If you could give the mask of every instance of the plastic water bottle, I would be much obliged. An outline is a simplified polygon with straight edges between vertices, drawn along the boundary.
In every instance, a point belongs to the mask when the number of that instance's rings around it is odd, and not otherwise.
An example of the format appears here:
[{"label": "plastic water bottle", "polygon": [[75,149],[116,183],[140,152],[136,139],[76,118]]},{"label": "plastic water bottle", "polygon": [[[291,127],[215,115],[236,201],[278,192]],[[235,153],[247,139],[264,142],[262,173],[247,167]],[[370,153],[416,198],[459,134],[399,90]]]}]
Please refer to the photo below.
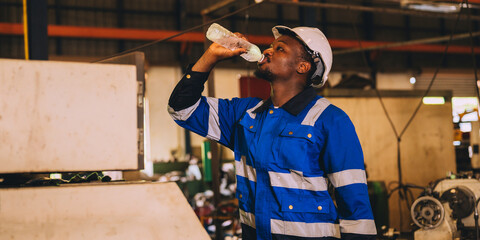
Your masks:
[{"label": "plastic water bottle", "polygon": [[210,40],[218,44],[219,44],[228,49],[233,50],[240,48],[243,48],[247,50],[247,52],[240,55],[242,57],[246,60],[252,62],[257,62],[263,60],[263,55],[260,50],[257,46],[237,36],[228,30],[217,23],[210,24],[210,26],[205,36]]}]

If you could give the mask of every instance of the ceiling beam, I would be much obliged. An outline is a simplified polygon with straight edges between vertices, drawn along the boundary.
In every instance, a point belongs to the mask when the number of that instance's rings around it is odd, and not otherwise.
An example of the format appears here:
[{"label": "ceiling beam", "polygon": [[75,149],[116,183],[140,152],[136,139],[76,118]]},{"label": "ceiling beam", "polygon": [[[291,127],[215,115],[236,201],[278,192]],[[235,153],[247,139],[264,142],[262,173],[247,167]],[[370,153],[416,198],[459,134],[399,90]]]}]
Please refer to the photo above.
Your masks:
[{"label": "ceiling beam", "polygon": [[[445,18],[452,19],[456,19],[458,14],[456,13],[445,13],[429,12],[413,10],[398,8],[374,7],[370,6],[354,5],[346,4],[326,3],[316,2],[308,2],[285,0],[264,0],[264,2],[269,3],[286,5],[290,5],[302,7],[328,8],[333,9],[353,11],[361,11],[378,13],[385,14],[394,14],[409,15],[427,17]],[[459,18],[462,20],[468,20],[467,14],[461,14]],[[471,16],[470,20],[480,21],[480,16]]]},{"label": "ceiling beam", "polygon": [[[179,33],[181,31],[159,30],[155,30],[118,28],[85,27],[77,26],[48,25],[48,37],[78,38],[101,39],[113,39],[134,40],[153,41],[169,37]],[[350,40],[334,39],[329,39],[332,48],[352,48],[352,52],[357,52],[363,50],[377,50],[423,52],[427,52],[440,53],[444,51],[446,45],[434,44],[422,44],[422,40],[416,40],[405,42],[367,41]],[[0,35],[23,35],[23,24],[17,23],[0,23]],[[202,43],[206,40],[203,32],[189,32],[169,40],[176,42],[195,42]],[[273,36],[253,35],[249,35],[249,41],[255,44],[266,46],[270,45],[274,40]],[[471,50],[470,46],[451,45],[448,50],[449,53],[466,54],[470,54]],[[480,55],[480,47],[475,47],[474,52]],[[445,36],[436,38],[437,42],[445,40]],[[462,36],[466,37],[466,34],[459,34]],[[432,43],[431,39],[427,42]],[[479,36],[476,32],[474,35]]]}]

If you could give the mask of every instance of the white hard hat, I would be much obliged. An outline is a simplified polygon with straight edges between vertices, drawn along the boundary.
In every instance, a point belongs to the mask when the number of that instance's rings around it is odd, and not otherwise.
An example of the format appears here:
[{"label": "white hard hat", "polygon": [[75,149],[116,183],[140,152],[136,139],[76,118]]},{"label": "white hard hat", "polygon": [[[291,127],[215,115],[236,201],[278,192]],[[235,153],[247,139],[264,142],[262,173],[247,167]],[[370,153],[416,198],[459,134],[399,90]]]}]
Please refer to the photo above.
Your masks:
[{"label": "white hard hat", "polygon": [[282,32],[287,31],[293,33],[304,45],[307,49],[307,51],[311,54],[313,59],[316,64],[316,69],[315,73],[311,77],[313,85],[317,87],[323,86],[327,80],[332,65],[333,57],[331,48],[329,43],[326,37],[318,28],[308,27],[301,27],[291,28],[284,26],[276,26],[271,29],[276,40],[279,36],[282,36]]}]

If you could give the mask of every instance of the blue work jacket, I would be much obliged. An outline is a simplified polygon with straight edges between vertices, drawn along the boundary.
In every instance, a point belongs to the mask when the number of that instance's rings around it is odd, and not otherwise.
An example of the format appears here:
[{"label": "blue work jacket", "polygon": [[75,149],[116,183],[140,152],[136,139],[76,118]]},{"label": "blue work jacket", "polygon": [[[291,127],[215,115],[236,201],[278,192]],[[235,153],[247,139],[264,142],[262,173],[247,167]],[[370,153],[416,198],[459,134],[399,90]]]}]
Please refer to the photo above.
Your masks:
[{"label": "blue work jacket", "polygon": [[[243,239],[361,239],[375,239],[376,230],[369,201],[362,149],[352,123],[346,113],[319,95],[310,86],[281,107],[274,107],[271,101],[252,98],[219,99],[200,96],[209,73],[192,72],[188,70],[173,92],[169,102],[169,113],[179,125],[200,135],[216,141],[234,151],[237,181],[236,197],[239,201],[240,220],[242,224]],[[328,181],[335,187],[335,204],[328,192]]]}]

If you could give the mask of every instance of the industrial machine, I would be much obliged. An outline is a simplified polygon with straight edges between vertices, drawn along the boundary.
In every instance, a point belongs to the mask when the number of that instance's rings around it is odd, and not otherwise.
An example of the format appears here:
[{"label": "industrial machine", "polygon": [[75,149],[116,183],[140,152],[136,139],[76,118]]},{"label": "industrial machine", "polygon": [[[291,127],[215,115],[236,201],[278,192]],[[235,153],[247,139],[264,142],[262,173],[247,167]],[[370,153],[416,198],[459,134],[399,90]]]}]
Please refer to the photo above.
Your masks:
[{"label": "industrial machine", "polygon": [[430,240],[475,239],[475,232],[478,227],[478,211],[476,208],[480,194],[480,181],[470,176],[462,176],[462,178],[441,179],[432,184],[412,205],[411,210],[411,216],[413,221],[420,229],[414,232],[414,240]]},{"label": "industrial machine", "polygon": [[[134,180],[126,181],[99,181],[97,172],[112,171],[124,173],[132,173],[144,168],[144,156],[148,151],[144,132],[144,82],[143,53],[135,52],[106,60],[101,63],[86,63],[0,59],[0,239],[47,239],[52,240],[75,239],[200,239],[205,240],[210,238],[176,183],[149,182]],[[81,173],[95,172],[85,179],[74,177],[67,181],[61,179],[36,176]],[[97,181],[83,181],[87,179],[97,179]]]}]

